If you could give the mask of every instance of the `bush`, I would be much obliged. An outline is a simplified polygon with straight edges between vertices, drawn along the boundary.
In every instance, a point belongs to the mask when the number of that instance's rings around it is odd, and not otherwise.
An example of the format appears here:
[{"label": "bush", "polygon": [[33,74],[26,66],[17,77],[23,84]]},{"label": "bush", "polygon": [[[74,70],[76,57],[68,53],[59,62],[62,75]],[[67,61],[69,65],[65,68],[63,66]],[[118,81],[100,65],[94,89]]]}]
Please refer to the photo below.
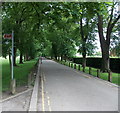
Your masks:
[{"label": "bush", "polygon": [[[90,57],[92,58],[87,58],[87,60],[86,64],[88,67],[101,68],[102,58],[96,58]],[[110,67],[111,71],[116,73],[120,73],[120,58],[110,58]],[[82,64],[82,58],[73,58],[73,62],[78,64]]]}]

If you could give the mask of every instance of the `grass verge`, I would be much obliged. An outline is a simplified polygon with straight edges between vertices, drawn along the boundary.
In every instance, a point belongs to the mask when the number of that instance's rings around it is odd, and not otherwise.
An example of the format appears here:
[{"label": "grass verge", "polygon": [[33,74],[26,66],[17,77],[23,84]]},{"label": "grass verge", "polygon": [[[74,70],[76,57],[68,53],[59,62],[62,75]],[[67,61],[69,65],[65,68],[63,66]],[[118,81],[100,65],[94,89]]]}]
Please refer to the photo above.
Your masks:
[{"label": "grass verge", "polygon": [[[18,58],[17,61],[17,65],[18,66],[14,67],[14,77],[16,80],[16,85],[18,86],[27,85],[28,81],[28,75],[31,70],[34,66],[36,64],[37,60],[33,60],[24,62],[24,64],[19,64],[18,62]],[[2,91],[5,91],[10,89],[10,83],[11,79],[10,68],[8,59],[0,58],[1,61],[2,59]]]},{"label": "grass verge", "polygon": [[[119,83],[120,78],[120,74],[118,73],[112,73],[112,81],[111,82],[115,84],[120,85],[120,81]],[[100,78],[104,80],[108,80],[108,73],[104,73],[100,72]],[[91,75],[95,76],[96,78],[97,76],[97,69],[96,68],[92,68]],[[69,62],[67,61],[68,62],[60,61],[59,62],[59,63],[64,64],[67,66],[69,66]],[[89,74],[89,67],[86,67],[85,69],[85,73]],[[78,71],[78,64],[76,64],[76,68]],[[83,69],[81,65],[80,71],[84,70]],[[73,64],[72,61],[71,64]],[[73,67],[74,69],[74,66]]]}]

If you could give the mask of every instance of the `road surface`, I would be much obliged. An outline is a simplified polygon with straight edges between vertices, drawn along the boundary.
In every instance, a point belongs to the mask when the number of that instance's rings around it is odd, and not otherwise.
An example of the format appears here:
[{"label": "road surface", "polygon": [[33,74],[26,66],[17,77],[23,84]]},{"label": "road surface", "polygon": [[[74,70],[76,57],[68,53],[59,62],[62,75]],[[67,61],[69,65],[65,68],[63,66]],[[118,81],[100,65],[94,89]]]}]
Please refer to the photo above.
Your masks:
[{"label": "road surface", "polygon": [[81,72],[71,68],[57,63],[51,60],[44,59],[42,63],[40,68],[41,72],[40,77],[41,75],[40,82],[39,92],[38,105],[38,111],[118,111],[118,90],[117,86],[113,85],[113,84],[100,79],[98,79],[89,75],[87,75]]}]

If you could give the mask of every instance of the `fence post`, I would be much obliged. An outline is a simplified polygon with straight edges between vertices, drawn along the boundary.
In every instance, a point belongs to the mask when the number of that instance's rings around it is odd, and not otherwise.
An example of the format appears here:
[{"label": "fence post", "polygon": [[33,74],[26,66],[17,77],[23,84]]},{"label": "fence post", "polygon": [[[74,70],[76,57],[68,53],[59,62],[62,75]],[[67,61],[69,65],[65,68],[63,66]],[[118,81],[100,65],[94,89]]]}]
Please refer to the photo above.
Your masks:
[{"label": "fence post", "polygon": [[100,75],[100,71],[101,70],[97,69],[97,76],[99,79]]},{"label": "fence post", "polygon": [[85,72],[85,67],[83,67],[83,72]]},{"label": "fence post", "polygon": [[110,70],[108,73],[108,81],[111,82],[112,82],[112,72]]},{"label": "fence post", "polygon": [[78,66],[78,70],[80,70],[80,63]]},{"label": "fence post", "polygon": [[91,74],[92,69],[93,68],[89,67],[89,74]]}]

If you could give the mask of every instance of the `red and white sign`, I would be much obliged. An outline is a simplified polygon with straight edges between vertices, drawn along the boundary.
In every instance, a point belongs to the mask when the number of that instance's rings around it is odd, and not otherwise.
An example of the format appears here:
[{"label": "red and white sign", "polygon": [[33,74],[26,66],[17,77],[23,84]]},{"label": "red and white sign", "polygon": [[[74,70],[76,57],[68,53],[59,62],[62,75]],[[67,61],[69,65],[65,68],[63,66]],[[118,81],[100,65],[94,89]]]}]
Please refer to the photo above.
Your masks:
[{"label": "red and white sign", "polygon": [[12,34],[4,34],[3,38],[8,39],[12,39]]}]

